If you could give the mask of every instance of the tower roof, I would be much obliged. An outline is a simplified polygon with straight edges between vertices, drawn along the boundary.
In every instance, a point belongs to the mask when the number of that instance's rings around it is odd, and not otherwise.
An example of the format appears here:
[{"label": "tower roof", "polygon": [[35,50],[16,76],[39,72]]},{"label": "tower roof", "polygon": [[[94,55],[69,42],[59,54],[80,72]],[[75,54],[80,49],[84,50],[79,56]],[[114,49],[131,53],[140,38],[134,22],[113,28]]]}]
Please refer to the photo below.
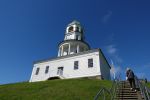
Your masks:
[{"label": "tower roof", "polygon": [[73,25],[80,25],[80,22],[76,20],[72,21],[69,25],[68,23],[68,26]]}]

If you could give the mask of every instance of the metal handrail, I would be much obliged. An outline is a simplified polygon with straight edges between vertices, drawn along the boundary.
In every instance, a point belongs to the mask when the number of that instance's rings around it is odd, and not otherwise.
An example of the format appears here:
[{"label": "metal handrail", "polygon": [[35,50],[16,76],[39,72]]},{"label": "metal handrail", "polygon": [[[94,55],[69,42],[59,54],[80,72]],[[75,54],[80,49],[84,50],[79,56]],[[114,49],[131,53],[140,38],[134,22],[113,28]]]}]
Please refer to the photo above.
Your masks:
[{"label": "metal handrail", "polygon": [[120,75],[117,79],[116,77],[116,80],[113,80],[113,83],[111,88],[110,89],[106,88],[105,87],[101,88],[100,89],[94,98],[94,100],[98,100],[101,96],[103,96],[103,100],[106,100],[106,96],[105,93],[108,93],[110,96],[111,100],[115,100],[114,99],[116,95],[116,90],[120,81]]},{"label": "metal handrail", "polygon": [[105,100],[106,99],[105,94],[106,91],[109,95],[110,93],[110,91],[104,87],[101,89],[100,90],[94,98],[94,100],[99,100],[97,99],[103,95],[103,100]]},{"label": "metal handrail", "polygon": [[[119,85],[118,85],[120,81],[118,77],[117,79],[113,81],[112,87],[109,89],[104,87],[100,89],[94,98],[94,100],[98,100],[102,95],[103,99],[101,100],[106,100],[106,96],[105,93],[108,93],[110,96],[111,100],[115,100],[114,99],[116,95],[116,91]],[[150,88],[149,88],[138,79],[136,75],[135,78],[136,88],[139,88],[141,92],[141,94],[144,99],[145,100],[150,100]]]},{"label": "metal handrail", "polygon": [[146,100],[150,100],[150,89],[144,84],[146,83],[142,84],[143,85],[143,89],[145,97],[144,99]]},{"label": "metal handrail", "polygon": [[143,95],[144,100],[150,100],[150,90],[146,85],[141,82],[140,81],[137,77],[136,75],[135,77],[135,81],[137,86],[140,90],[141,92],[142,97]]},{"label": "metal handrail", "polygon": [[148,87],[144,86],[145,88],[146,95],[148,100],[150,100],[150,89]]}]

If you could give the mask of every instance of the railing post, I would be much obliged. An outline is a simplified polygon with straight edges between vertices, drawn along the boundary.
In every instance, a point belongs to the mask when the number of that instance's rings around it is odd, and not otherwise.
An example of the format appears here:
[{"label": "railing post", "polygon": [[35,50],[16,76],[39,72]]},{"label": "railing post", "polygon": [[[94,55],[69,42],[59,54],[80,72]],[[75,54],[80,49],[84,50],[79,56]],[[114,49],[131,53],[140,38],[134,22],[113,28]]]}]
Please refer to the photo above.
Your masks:
[{"label": "railing post", "polygon": [[99,100],[97,99],[101,96],[103,100],[106,100],[106,94],[104,93],[108,93],[109,94],[111,99],[109,100],[113,100],[116,94],[116,90],[118,86],[118,84],[120,80],[119,79],[115,79],[117,80],[114,80],[112,86],[109,90],[106,88],[105,87],[99,90],[99,91],[94,98],[94,100]]},{"label": "railing post", "polygon": [[135,75],[135,79],[137,83],[137,85],[139,88],[141,92],[141,94],[144,98],[144,100],[150,100],[150,94],[149,96],[150,92],[148,89],[145,85],[144,83],[143,85]]},{"label": "railing post", "polygon": [[103,96],[104,96],[103,100],[105,100],[105,90],[103,88]]}]

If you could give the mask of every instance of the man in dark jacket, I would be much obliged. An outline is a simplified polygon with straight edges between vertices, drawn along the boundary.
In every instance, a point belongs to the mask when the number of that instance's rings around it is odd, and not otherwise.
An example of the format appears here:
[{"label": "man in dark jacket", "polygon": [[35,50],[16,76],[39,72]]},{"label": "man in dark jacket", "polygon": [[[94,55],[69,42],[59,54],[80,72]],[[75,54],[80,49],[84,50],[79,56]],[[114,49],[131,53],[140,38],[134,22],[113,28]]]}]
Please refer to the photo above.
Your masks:
[{"label": "man in dark jacket", "polygon": [[137,91],[136,89],[135,82],[134,76],[135,78],[135,76],[133,72],[130,68],[127,68],[126,74],[126,78],[129,82],[131,87],[131,90]]}]

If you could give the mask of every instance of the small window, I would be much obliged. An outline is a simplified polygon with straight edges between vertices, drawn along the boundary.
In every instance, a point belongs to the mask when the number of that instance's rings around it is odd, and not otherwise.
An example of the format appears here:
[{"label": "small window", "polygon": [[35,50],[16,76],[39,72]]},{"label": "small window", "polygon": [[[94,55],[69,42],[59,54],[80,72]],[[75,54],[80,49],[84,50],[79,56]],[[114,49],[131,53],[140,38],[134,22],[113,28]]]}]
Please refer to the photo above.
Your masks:
[{"label": "small window", "polygon": [[93,67],[93,58],[89,59],[88,60],[88,65],[89,69],[91,67]]},{"label": "small window", "polygon": [[46,75],[49,71],[49,66],[46,66],[45,73]]},{"label": "small window", "polygon": [[74,64],[74,70],[77,70],[78,68],[78,61],[75,61]]},{"label": "small window", "polygon": [[69,27],[69,32],[72,32],[73,30],[73,26]]},{"label": "small window", "polygon": [[37,68],[36,71],[35,75],[38,75],[39,73],[40,68]]}]

